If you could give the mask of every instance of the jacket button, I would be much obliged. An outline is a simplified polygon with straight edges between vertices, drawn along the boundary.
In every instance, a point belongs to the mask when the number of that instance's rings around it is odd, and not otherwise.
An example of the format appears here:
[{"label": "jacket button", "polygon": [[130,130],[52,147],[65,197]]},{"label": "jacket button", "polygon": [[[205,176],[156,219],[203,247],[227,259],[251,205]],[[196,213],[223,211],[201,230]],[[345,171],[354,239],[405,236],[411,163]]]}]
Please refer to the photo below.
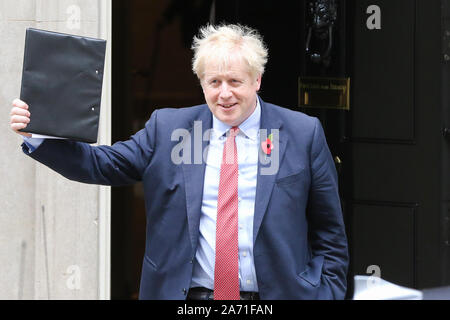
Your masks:
[{"label": "jacket button", "polygon": [[183,288],[182,291],[185,296],[187,293],[187,292],[186,288]]}]

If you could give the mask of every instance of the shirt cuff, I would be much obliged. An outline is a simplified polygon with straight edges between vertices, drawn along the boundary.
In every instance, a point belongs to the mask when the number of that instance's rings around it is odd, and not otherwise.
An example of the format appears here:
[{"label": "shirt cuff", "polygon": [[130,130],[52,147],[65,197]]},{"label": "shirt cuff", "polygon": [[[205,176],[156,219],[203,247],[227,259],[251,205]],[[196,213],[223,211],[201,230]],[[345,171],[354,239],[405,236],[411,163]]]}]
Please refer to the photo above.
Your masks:
[{"label": "shirt cuff", "polygon": [[35,138],[23,137],[24,141],[24,142],[28,148],[30,153],[34,152],[42,143],[45,139],[43,138]]}]

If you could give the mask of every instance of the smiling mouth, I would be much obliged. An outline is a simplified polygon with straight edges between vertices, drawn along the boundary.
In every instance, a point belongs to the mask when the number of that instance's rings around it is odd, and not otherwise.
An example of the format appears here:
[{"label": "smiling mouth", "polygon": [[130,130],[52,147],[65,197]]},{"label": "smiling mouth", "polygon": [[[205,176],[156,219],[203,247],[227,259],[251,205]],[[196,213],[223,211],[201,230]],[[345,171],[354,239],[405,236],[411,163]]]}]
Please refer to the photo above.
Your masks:
[{"label": "smiling mouth", "polygon": [[221,107],[227,109],[234,107],[234,106],[238,104],[236,103],[232,104],[220,104]]}]

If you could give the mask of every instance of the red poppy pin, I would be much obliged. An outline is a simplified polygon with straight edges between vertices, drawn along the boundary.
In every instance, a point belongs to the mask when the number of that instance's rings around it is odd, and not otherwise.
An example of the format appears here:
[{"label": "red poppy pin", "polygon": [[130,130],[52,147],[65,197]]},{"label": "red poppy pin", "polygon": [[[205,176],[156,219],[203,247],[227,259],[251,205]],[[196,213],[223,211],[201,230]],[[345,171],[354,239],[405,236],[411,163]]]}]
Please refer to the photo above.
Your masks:
[{"label": "red poppy pin", "polygon": [[273,134],[270,134],[266,140],[267,141],[263,141],[261,145],[263,151],[266,155],[270,155],[273,148],[274,147],[273,144],[272,139],[273,141]]}]

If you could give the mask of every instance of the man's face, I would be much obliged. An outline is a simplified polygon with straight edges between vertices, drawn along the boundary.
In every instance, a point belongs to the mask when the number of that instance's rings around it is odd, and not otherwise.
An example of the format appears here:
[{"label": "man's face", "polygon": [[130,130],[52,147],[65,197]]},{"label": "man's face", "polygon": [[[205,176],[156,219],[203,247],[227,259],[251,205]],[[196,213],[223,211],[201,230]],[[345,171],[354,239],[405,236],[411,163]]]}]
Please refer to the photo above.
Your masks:
[{"label": "man's face", "polygon": [[248,68],[242,59],[232,59],[226,68],[220,68],[219,64],[212,62],[205,63],[205,72],[201,82],[206,102],[209,108],[216,118],[225,123],[231,126],[238,126],[248,118],[254,112],[256,105],[256,98],[261,82],[261,76],[257,77],[252,77],[248,70]]}]

